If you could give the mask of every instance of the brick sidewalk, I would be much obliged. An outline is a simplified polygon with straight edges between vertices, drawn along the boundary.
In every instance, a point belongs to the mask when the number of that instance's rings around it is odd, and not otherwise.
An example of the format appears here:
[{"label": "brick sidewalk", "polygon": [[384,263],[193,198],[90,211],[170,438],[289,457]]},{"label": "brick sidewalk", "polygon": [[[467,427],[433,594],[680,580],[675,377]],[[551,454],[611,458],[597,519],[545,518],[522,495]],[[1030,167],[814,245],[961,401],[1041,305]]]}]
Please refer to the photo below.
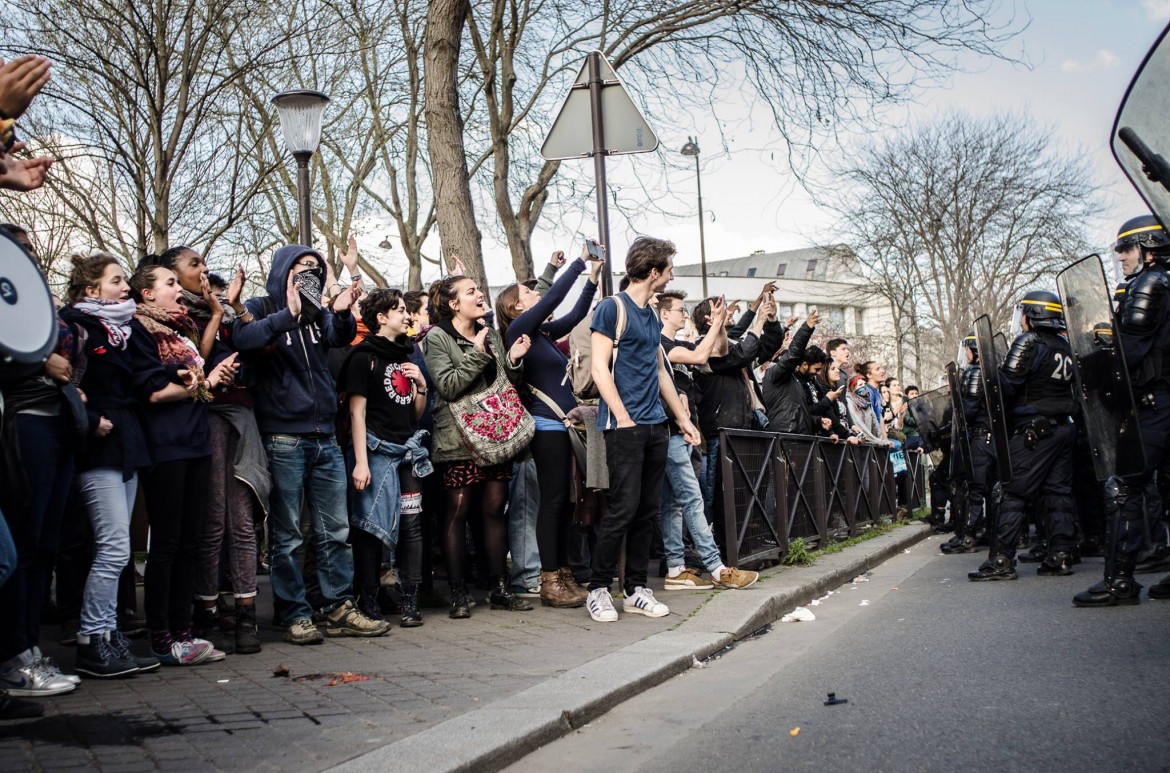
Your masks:
[{"label": "brick sidewalk", "polygon": [[[214,769],[319,770],[416,733],[676,625],[702,605],[713,592],[662,592],[656,579],[656,594],[671,607],[672,614],[660,620],[625,614],[617,624],[595,624],[584,609],[561,610],[539,607],[528,613],[493,612],[480,602],[469,621],[450,621],[444,609],[424,610],[426,625],[415,629],[396,628],[380,639],[329,639],[321,646],[297,647],[279,641],[282,631],[262,627],[263,653],[229,657],[223,662],[117,680],[87,680],[71,695],[43,700],[47,713],[42,719],[0,723],[0,769],[42,771],[75,768],[124,771]],[[45,628],[45,651],[71,672],[74,651],[55,645],[56,628]],[[331,685],[326,673],[361,672],[370,680]],[[271,619],[271,594],[266,583],[261,587],[259,616],[262,621]],[[283,662],[291,668],[290,678],[273,677],[273,669]]]}]

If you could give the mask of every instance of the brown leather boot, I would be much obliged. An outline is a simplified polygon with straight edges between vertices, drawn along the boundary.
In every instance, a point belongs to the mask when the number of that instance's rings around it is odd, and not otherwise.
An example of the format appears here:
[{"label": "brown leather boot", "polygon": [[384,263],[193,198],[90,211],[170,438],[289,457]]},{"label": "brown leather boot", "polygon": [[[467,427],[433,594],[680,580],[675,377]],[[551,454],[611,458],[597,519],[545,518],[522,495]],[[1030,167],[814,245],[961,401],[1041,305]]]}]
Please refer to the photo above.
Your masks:
[{"label": "brown leather boot", "polygon": [[570,568],[563,567],[558,570],[558,574],[564,587],[577,596],[581,598],[583,603],[588,597],[588,590],[580,585],[576,580]]},{"label": "brown leather boot", "polygon": [[541,580],[540,596],[542,605],[558,608],[580,607],[584,601],[579,599],[570,591],[562,583],[558,572],[545,572],[541,571]]}]

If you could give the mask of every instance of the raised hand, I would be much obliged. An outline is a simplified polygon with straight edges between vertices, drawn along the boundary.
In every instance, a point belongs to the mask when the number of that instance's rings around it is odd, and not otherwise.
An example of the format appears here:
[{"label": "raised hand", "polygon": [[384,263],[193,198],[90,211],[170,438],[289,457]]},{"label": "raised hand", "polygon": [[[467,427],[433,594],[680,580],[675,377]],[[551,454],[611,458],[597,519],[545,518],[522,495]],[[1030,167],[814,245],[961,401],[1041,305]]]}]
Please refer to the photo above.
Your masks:
[{"label": "raised hand", "polygon": [[300,285],[296,278],[296,271],[290,270],[287,281],[286,290],[286,301],[288,309],[294,318],[299,317],[301,310]]},{"label": "raised hand", "polygon": [[515,341],[509,350],[509,357],[513,363],[518,362],[527,354],[531,346],[531,338],[527,335],[523,335]]},{"label": "raised hand", "polygon": [[565,265],[566,259],[563,251],[558,251],[553,252],[550,258],[550,264],[559,269]]},{"label": "raised hand", "polygon": [[223,307],[219,299],[212,290],[210,284],[208,274],[200,274],[200,286],[202,298],[209,307],[213,316],[217,316],[222,317],[224,312]]},{"label": "raised hand", "polygon": [[234,352],[212,370],[207,379],[209,388],[215,388],[222,385],[231,385],[234,381],[238,370],[240,366],[237,361],[238,352]]},{"label": "raised hand", "polygon": [[229,305],[234,307],[239,304],[242,294],[245,282],[245,272],[242,264],[238,264],[234,275],[227,288],[227,298]]},{"label": "raised hand", "polygon": [[33,99],[47,83],[51,77],[50,62],[47,58],[33,55],[25,55],[5,63],[0,59],[0,109],[8,118],[17,119],[25,112]]},{"label": "raised hand", "polygon": [[[48,170],[54,162],[54,158],[47,156],[40,156],[29,158],[18,158],[14,155],[0,153],[0,188],[20,192],[27,192],[39,189],[44,185]],[[18,142],[13,145],[12,154],[25,149],[25,144]]]},{"label": "raised hand", "polygon": [[486,339],[490,330],[486,327],[481,328],[473,340],[473,343],[476,349],[481,352],[486,352]]},{"label": "raised hand", "polygon": [[336,297],[333,303],[332,310],[335,312],[341,312],[350,309],[362,295],[362,290],[360,284],[354,283],[347,289],[341,291]]},{"label": "raised hand", "polygon": [[358,249],[356,239],[351,233],[348,238],[347,251],[339,257],[341,262],[351,276],[359,275],[358,264]]}]

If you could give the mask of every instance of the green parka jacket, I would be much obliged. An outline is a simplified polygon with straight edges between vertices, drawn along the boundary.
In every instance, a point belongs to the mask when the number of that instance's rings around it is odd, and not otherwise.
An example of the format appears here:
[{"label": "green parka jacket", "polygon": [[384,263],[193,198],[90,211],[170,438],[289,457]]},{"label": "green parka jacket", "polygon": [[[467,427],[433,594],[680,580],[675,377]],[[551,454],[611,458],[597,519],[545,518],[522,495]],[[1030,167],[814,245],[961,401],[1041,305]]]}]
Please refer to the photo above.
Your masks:
[{"label": "green parka jacket", "polygon": [[515,365],[511,364],[502,337],[495,328],[489,328],[486,344],[487,352],[478,352],[473,342],[457,332],[449,320],[443,320],[428,331],[420,345],[436,392],[433,413],[432,459],[436,462],[449,463],[471,460],[471,455],[462,440],[449,407],[449,402],[491,386],[484,372],[493,361],[498,369],[502,367],[507,378],[515,385],[521,384],[522,361]]}]

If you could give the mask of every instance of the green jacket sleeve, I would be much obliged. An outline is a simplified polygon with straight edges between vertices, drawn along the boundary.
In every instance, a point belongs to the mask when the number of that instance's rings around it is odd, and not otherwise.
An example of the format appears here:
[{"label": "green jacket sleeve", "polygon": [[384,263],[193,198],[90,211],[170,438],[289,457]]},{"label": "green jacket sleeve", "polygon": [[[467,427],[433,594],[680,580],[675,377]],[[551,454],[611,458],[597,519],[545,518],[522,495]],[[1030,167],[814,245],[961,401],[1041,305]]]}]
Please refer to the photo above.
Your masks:
[{"label": "green jacket sleeve", "polygon": [[[475,350],[463,351],[457,342],[441,329],[432,329],[425,340],[424,357],[439,397],[447,401],[452,401],[464,395],[480,377],[492,357],[486,353]],[[498,341],[500,336],[493,330],[491,334]]]}]

